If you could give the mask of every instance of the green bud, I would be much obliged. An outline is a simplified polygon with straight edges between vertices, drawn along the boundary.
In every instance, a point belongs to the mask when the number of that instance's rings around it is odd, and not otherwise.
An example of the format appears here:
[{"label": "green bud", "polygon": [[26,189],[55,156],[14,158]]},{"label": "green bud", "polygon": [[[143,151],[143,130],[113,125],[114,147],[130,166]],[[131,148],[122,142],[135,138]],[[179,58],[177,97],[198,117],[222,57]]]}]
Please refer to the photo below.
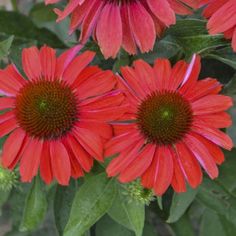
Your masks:
[{"label": "green bud", "polygon": [[136,201],[143,204],[147,205],[151,204],[149,203],[154,200],[154,195],[153,190],[144,188],[141,184],[139,179],[134,181],[130,183],[126,183],[128,184],[123,185],[124,189],[123,194],[127,196],[128,197],[130,201]]},{"label": "green bud", "polygon": [[5,191],[9,191],[16,185],[18,177],[16,171],[11,171],[2,167],[0,163],[0,190]]}]

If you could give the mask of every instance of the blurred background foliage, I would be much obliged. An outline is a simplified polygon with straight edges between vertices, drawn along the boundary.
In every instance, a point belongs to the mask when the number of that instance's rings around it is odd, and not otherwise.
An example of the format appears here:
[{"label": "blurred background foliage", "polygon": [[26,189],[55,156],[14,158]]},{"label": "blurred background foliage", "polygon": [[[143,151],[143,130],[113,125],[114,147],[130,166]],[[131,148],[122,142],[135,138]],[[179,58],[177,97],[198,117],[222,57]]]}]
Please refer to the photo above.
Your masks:
[{"label": "blurred background foliage", "polygon": [[[70,186],[66,187],[59,186],[55,183],[49,186],[45,186],[38,177],[30,184],[14,183],[11,189],[0,189],[0,236],[52,236],[56,235],[75,236],[188,236],[231,236],[236,235],[236,149],[225,153],[226,161],[220,168],[220,177],[213,181],[206,177],[203,183],[199,188],[194,190],[189,188],[187,192],[182,194],[173,193],[171,189],[161,198],[154,198],[149,205],[145,205],[140,201],[135,201],[130,194],[123,194],[127,189],[116,181],[107,179],[104,174],[104,168],[97,164],[91,173],[82,180],[71,180]],[[202,65],[201,78],[210,77],[218,78],[224,86],[224,93],[231,96],[235,99],[236,91],[236,54],[232,52],[230,45],[221,35],[209,36],[206,30],[206,22],[200,17],[201,9],[193,15],[186,17],[179,17],[176,25],[171,27],[164,33],[163,37],[156,42],[154,50],[149,53],[130,57],[122,50],[117,59],[105,60],[94,41],[87,42],[83,50],[89,49],[98,52],[94,63],[105,69],[109,68],[118,73],[122,65],[131,65],[133,60],[142,58],[151,64],[156,58],[161,57],[169,58],[173,64],[180,59],[189,60],[193,53],[199,53],[202,57]],[[55,24],[56,16],[53,12],[53,6],[45,6],[42,0],[0,0],[0,68],[4,68],[9,62],[13,61],[21,71],[21,50],[32,45],[40,46],[46,44],[56,48],[60,52],[76,44],[77,32],[70,36],[67,35],[68,19],[59,24]],[[236,143],[236,110],[234,106],[230,111],[235,125],[226,130]],[[4,140],[0,141],[0,150]],[[0,171],[0,186],[1,184],[1,169]]]}]

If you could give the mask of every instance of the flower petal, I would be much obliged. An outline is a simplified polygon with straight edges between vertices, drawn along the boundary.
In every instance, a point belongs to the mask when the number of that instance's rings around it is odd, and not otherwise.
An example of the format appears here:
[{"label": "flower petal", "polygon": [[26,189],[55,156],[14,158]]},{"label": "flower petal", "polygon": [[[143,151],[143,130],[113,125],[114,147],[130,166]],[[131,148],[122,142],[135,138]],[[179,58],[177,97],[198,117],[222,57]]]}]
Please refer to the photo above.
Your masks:
[{"label": "flower petal", "polygon": [[35,139],[32,139],[30,143],[25,150],[21,159],[20,163],[20,167],[21,181],[24,182],[31,182],[32,180],[37,174],[40,163],[41,156],[42,154],[43,142]]},{"label": "flower petal", "polygon": [[50,142],[50,152],[52,167],[53,174],[54,176],[61,185],[68,185],[69,183],[70,178],[71,174],[71,166],[69,156],[67,151],[64,145],[59,141],[54,141]]}]

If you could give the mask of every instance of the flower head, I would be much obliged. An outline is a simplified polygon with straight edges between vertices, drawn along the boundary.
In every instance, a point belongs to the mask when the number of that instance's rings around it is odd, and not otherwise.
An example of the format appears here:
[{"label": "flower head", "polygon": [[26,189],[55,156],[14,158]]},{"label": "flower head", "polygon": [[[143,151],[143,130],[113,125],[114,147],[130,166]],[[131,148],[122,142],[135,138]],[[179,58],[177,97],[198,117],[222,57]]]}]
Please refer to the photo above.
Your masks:
[{"label": "flower head", "polygon": [[[62,20],[69,15],[71,15],[70,32],[80,29],[81,30],[80,39],[81,44],[86,42],[92,34],[100,47],[102,52],[106,58],[111,57],[115,57],[122,46],[129,54],[136,54],[138,49],[142,52],[149,52],[153,47],[155,42],[156,36],[160,36],[164,29],[175,23],[176,20],[175,13],[180,14],[191,14],[193,9],[198,7],[198,0],[141,0],[71,0],[64,10],[54,9],[58,16],[58,21]],[[45,0],[46,4],[59,2],[61,0]]]},{"label": "flower head", "polygon": [[29,182],[37,173],[39,168],[42,179],[48,184],[55,178],[61,185],[67,185],[71,176],[77,178],[84,175],[84,171],[88,173],[93,165],[93,160],[103,161],[103,144],[112,134],[111,127],[105,122],[115,119],[120,116],[125,108],[124,106],[119,107],[124,97],[120,91],[113,89],[116,85],[116,79],[111,71],[103,71],[96,66],[87,66],[94,58],[94,52],[88,51],[76,56],[82,46],[77,46],[65,52],[57,58],[55,49],[44,46],[39,50],[35,47],[24,49],[22,55],[23,68],[28,80],[21,75],[13,64],[0,71],[0,93],[4,96],[0,97],[0,110],[4,112],[0,117],[0,137],[10,134],[3,146],[2,161],[3,166],[12,169],[20,162],[20,173],[23,182]]},{"label": "flower head", "polygon": [[236,1],[234,0],[201,0],[201,5],[203,5],[207,4],[203,12],[204,17],[208,19],[209,19],[207,26],[208,29],[210,34],[213,34],[224,33],[225,38],[230,39],[232,39],[232,47],[235,52],[236,52]]},{"label": "flower head", "polygon": [[121,69],[123,77],[120,77],[121,86],[126,92],[127,101],[130,105],[129,112],[123,115],[124,116],[113,124],[117,135],[106,144],[106,157],[110,156],[116,153],[120,153],[118,157],[114,158],[110,163],[107,169],[108,176],[118,176],[119,181],[124,183],[132,181],[140,177],[142,185],[146,188],[153,189],[157,195],[162,195],[171,184],[176,192],[182,192],[186,191],[186,181],[193,188],[197,187],[202,181],[202,172],[200,166],[205,170],[212,179],[218,177],[218,171],[217,164],[221,164],[224,160],[224,156],[220,147],[230,150],[233,145],[231,139],[223,132],[218,129],[230,126],[232,122],[230,116],[224,111],[232,106],[232,98],[218,94],[221,89],[221,85],[216,79],[208,78],[198,81],[201,66],[200,61],[200,57],[195,55],[189,65],[185,61],[180,61],[171,68],[170,62],[166,59],[157,59],[154,64],[153,68],[145,62],[141,60],[135,61],[133,68],[129,67],[125,67]]}]

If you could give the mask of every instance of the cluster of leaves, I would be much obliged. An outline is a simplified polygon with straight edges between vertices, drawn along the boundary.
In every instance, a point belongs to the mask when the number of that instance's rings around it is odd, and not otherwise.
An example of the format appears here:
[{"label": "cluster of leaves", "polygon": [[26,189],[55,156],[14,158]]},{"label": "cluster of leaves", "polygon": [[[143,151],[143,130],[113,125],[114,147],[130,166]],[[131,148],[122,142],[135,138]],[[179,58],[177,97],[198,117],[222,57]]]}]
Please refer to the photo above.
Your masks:
[{"label": "cluster of leaves", "polygon": [[[41,235],[88,236],[145,236],[168,235],[185,236],[197,235],[206,236],[210,235],[229,236],[236,235],[236,174],[235,170],[236,162],[236,150],[225,153],[227,161],[220,168],[220,177],[214,181],[205,178],[201,186],[194,190],[189,188],[187,192],[182,194],[173,193],[171,189],[162,197],[155,197],[148,207],[141,202],[135,201],[128,195],[123,194],[124,187],[114,179],[107,179],[102,166],[96,164],[91,173],[82,180],[71,180],[69,187],[63,187],[56,184],[45,186],[38,177],[30,184],[19,184],[11,190],[7,191],[0,190],[0,207],[2,208],[0,220],[0,232],[4,232],[2,227],[10,222],[8,236],[37,236]],[[200,53],[203,59],[203,66],[201,77],[209,76],[218,78],[225,86],[224,93],[232,96],[236,94],[235,85],[236,55],[232,51],[229,43],[221,35],[211,36],[206,31],[206,22],[197,18],[198,13],[190,18],[179,19],[176,25],[169,28],[163,37],[157,42],[153,51],[149,53],[132,57],[122,51],[116,60],[105,60],[96,45],[91,41],[85,46],[84,50],[89,49],[98,52],[94,63],[101,67],[118,71],[121,66],[130,64],[137,58],[142,58],[151,64],[157,58],[164,57],[170,59],[173,63],[180,59],[189,59],[193,53]],[[76,36],[67,37],[67,22],[58,25],[54,23],[56,18],[50,6],[45,7],[43,3],[39,3],[9,12],[0,10],[0,67],[5,67],[9,61],[14,61],[20,70],[21,66],[20,57],[22,48],[31,46],[47,44],[62,51],[76,43]],[[234,126],[226,131],[236,140]],[[230,112],[235,114],[235,107]],[[3,141],[0,141],[0,150]]]}]

